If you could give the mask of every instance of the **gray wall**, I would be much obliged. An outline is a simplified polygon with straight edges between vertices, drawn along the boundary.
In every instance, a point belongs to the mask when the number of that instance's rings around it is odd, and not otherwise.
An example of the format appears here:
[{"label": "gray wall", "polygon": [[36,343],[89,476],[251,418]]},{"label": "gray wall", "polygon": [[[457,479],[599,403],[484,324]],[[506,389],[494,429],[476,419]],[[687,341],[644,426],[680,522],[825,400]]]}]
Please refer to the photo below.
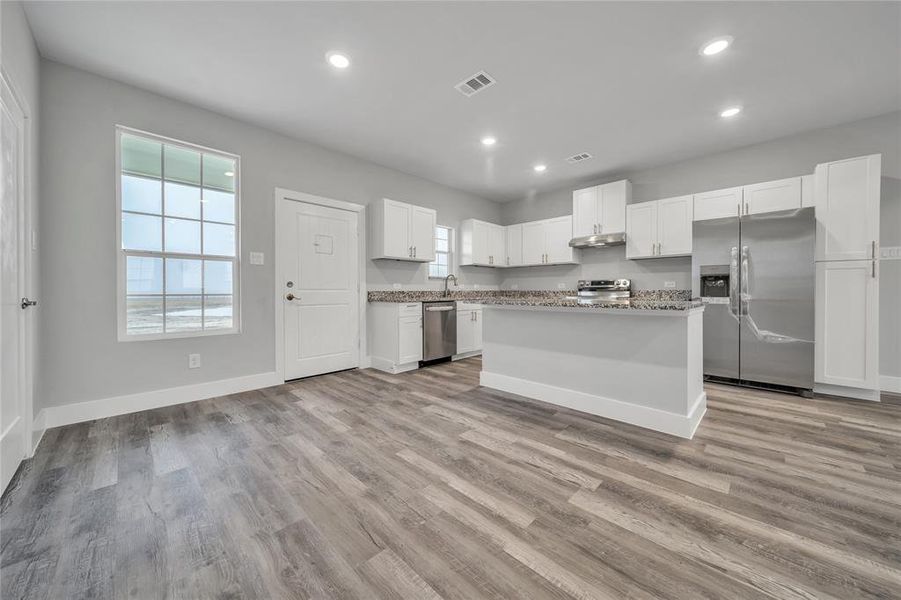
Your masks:
[{"label": "gray wall", "polygon": [[[363,204],[385,196],[437,209],[439,223],[459,228],[460,219],[474,217],[499,222],[500,205],[399,172],[344,155],[76,69],[45,61],[41,70],[43,118],[41,164],[45,176],[41,217],[43,232],[42,280],[49,293],[42,299],[43,327],[39,397],[46,407],[271,371],[275,370],[275,340],[272,292],[274,285],[274,236],[273,191],[276,186]],[[120,124],[235,153],[242,157],[242,301],[243,333],[231,336],[117,343],[116,318],[116,241],[114,126]],[[426,266],[387,261],[367,261],[366,279],[372,288],[397,283],[428,286]],[[496,285],[494,270],[470,268],[460,273],[463,283]],[[265,251],[266,266],[250,266],[246,258],[250,251]],[[203,368],[187,370],[187,353],[201,353]]]},{"label": "gray wall", "polygon": [[[26,193],[30,199],[31,214],[26,215],[26,229],[32,228],[41,240],[41,233],[38,227],[39,199],[39,152],[40,114],[39,110],[40,74],[40,57],[20,2],[2,1],[0,5],[0,21],[2,25],[0,55],[3,67],[21,100],[27,113],[26,158],[27,162]],[[34,374],[35,385],[44,374],[39,370],[40,365],[37,361],[41,322],[39,315],[43,310],[43,302],[26,315],[34,334],[31,340],[31,347],[25,350],[31,354],[35,370]],[[40,263],[37,251],[33,251],[28,259],[29,273],[25,294],[33,298],[40,297]],[[37,394],[35,394],[34,413],[38,410]]]},{"label": "gray wall", "polygon": [[[882,153],[881,243],[884,247],[901,246],[901,111],[827,128],[803,133],[764,143],[649,169],[615,174],[569,186],[563,189],[505,204],[503,208],[503,223],[508,224],[572,214],[572,190],[627,177],[633,184],[633,202],[638,202],[812,173],[817,163],[873,153]],[[581,266],[536,267],[505,270],[500,273],[502,288],[535,289],[554,289],[560,282],[571,288],[577,279],[624,276],[631,278],[638,289],[663,288],[666,282],[675,282],[677,288],[690,288],[690,259],[671,258],[634,261],[626,260],[624,247],[583,251]],[[901,302],[901,260],[882,260],[881,265],[880,294],[880,374],[901,377]]]}]

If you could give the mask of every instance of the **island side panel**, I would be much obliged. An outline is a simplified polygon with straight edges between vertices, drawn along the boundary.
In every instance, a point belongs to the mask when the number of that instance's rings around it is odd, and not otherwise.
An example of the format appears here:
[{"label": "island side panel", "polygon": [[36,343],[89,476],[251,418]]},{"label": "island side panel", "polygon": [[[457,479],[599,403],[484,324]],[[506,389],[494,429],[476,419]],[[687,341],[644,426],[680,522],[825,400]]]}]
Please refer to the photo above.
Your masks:
[{"label": "island side panel", "polygon": [[[700,355],[702,311],[645,311],[599,312],[589,309],[547,310],[488,305],[484,308],[482,385],[689,438],[704,410]],[[686,349],[692,349],[698,356],[688,357]]]}]

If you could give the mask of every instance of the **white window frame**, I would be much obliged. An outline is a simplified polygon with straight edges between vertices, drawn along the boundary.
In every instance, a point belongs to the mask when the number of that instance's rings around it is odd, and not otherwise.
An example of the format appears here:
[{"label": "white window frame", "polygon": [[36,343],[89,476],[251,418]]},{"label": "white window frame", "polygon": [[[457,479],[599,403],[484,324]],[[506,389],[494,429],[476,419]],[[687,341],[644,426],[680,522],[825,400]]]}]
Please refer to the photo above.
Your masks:
[{"label": "white window frame", "polygon": [[[116,124],[115,130],[116,247],[117,263],[117,319],[118,341],[123,342],[145,341],[214,336],[240,334],[242,327],[240,289],[241,271],[241,173],[240,156],[228,152],[191,143]],[[165,311],[165,258],[184,258],[194,260],[202,260],[206,257],[217,260],[224,260],[231,258],[215,255],[178,253],[161,251],[127,251],[122,248],[122,206],[121,187],[122,175],[121,152],[121,139],[123,134],[130,134],[188,150],[218,155],[235,160],[235,244],[234,269],[232,277],[232,328],[147,334],[131,334],[127,333],[126,272],[126,259],[127,255],[160,257],[164,259],[163,276],[163,294]]]},{"label": "white window frame", "polygon": [[[454,262],[456,254],[455,235],[455,228],[446,225],[436,224],[436,228],[439,227],[448,230],[448,246],[449,250],[445,253],[448,255],[448,265],[447,263],[448,274],[452,274],[454,271]],[[428,279],[443,280],[448,276],[431,276],[431,265],[437,261],[437,257],[439,253],[437,249],[437,236],[436,239],[436,245],[434,249],[435,256],[435,260],[427,264],[429,268],[428,275]]]}]

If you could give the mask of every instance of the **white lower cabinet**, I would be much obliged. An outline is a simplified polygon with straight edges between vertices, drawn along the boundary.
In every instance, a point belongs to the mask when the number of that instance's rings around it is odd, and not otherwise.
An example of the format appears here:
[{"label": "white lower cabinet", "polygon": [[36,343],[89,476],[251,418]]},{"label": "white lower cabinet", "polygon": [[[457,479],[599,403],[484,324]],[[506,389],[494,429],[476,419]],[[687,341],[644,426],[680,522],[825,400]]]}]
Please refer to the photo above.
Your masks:
[{"label": "white lower cabinet", "polygon": [[879,357],[878,296],[878,260],[856,260],[821,262],[816,263],[815,372],[815,382],[874,391],[879,389],[878,363]]},{"label": "white lower cabinet", "polygon": [[474,352],[478,352],[482,350],[482,310],[480,306],[468,304],[458,303],[457,314],[457,355],[467,354]]},{"label": "white lower cabinet", "polygon": [[422,358],[423,335],[422,330],[422,303],[394,303],[372,302],[368,304],[367,321],[367,330],[369,351],[372,367],[392,373],[397,373],[418,368],[418,363]]}]

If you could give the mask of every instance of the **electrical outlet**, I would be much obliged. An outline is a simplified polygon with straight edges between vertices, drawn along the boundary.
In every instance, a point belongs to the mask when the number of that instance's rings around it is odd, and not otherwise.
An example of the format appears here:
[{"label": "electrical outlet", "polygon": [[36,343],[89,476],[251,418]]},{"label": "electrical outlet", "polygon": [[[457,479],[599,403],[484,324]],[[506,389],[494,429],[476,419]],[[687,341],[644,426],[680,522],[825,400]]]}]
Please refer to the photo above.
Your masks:
[{"label": "electrical outlet", "polygon": [[188,354],[188,369],[196,369],[201,367],[201,359],[200,354]]},{"label": "electrical outlet", "polygon": [[403,286],[399,283],[394,283],[393,285],[393,289],[398,290],[400,290],[402,287]]},{"label": "electrical outlet", "polygon": [[667,288],[675,288],[676,286],[676,282],[674,281],[665,281],[664,283],[664,287]]},{"label": "electrical outlet", "polygon": [[249,257],[249,261],[251,265],[264,265],[264,252],[250,252]]},{"label": "electrical outlet", "polygon": [[517,290],[519,289],[519,285],[517,284],[512,284],[510,289]]},{"label": "electrical outlet", "polygon": [[557,285],[557,289],[560,290],[565,290],[567,287],[566,283],[562,282],[559,282]]},{"label": "electrical outlet", "polygon": [[896,246],[892,247],[881,247],[880,257],[883,259],[897,259],[901,258],[901,246]]}]

